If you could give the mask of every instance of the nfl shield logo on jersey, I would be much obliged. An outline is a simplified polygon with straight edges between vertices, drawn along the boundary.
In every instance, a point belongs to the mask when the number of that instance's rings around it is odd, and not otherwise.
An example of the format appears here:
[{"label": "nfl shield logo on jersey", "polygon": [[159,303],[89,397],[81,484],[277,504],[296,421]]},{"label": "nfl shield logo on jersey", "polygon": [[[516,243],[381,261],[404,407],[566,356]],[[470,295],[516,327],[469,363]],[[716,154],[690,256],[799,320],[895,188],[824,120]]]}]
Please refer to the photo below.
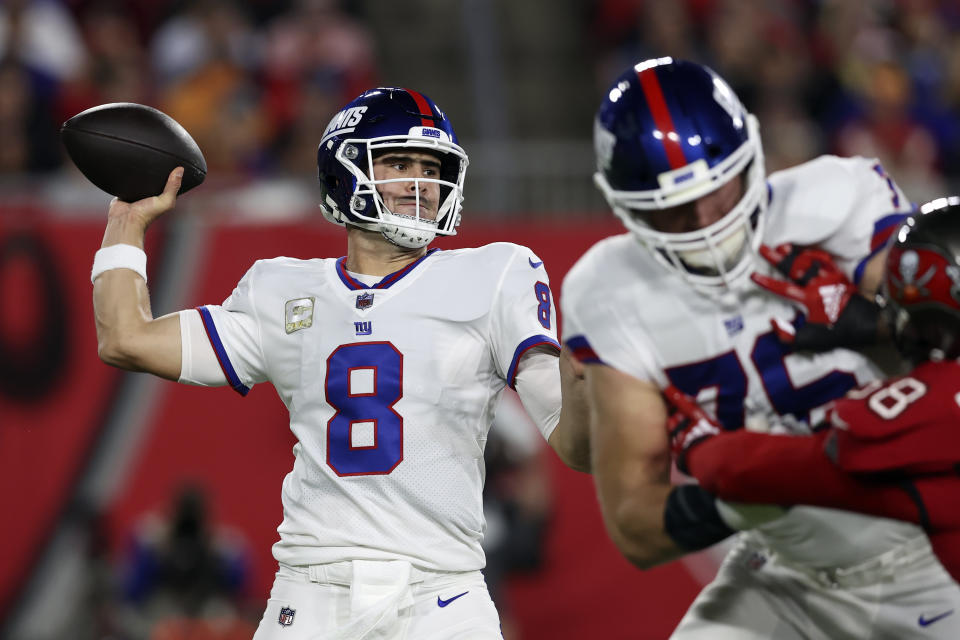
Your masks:
[{"label": "nfl shield logo on jersey", "polygon": [[741,332],[744,326],[742,315],[738,315],[724,320],[724,325],[728,335],[733,336]]},{"label": "nfl shield logo on jersey", "polygon": [[288,626],[292,625],[296,611],[289,607],[282,607],[280,611],[278,621],[281,626]]},{"label": "nfl shield logo on jersey", "polygon": [[372,306],[374,298],[374,294],[366,292],[365,293],[358,295],[356,299],[356,308],[360,310],[368,309]]}]

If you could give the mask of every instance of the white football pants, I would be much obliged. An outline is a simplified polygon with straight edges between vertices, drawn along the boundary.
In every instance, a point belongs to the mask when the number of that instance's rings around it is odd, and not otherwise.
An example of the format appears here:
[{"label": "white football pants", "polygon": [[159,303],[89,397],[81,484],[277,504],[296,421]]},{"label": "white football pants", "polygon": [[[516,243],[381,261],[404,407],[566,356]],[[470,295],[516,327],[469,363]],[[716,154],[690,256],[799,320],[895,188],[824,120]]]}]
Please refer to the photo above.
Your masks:
[{"label": "white football pants", "polygon": [[938,562],[925,537],[920,537],[859,566],[839,571],[814,570],[780,562],[775,555],[742,536],[722,563],[715,579],[698,596],[672,635],[670,640],[860,640],[953,640],[960,639],[960,588]]},{"label": "white football pants", "polygon": [[435,572],[418,570],[405,561],[377,561],[356,560],[306,567],[293,567],[280,564],[264,614],[253,640],[502,640],[499,618],[481,572]]}]

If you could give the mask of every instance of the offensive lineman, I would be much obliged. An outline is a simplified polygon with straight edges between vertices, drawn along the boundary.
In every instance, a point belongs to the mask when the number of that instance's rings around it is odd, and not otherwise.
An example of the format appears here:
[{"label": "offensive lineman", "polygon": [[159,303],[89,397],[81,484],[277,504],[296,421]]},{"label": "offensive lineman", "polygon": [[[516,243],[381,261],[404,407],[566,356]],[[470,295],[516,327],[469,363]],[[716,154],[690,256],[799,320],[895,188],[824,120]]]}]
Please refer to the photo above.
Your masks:
[{"label": "offensive lineman", "polygon": [[183,170],[174,170],[162,195],[130,204],[114,199],[92,273],[100,357],[109,364],[190,384],[231,386],[243,395],[255,383],[271,381],[290,412],[290,426],[297,438],[294,466],[282,485],[284,516],[273,552],[280,566],[256,639],[360,638],[500,638],[499,621],[483,580],[482,515],[483,449],[497,399],[506,384],[514,385],[528,413],[563,460],[576,469],[587,470],[586,420],[572,395],[580,392],[569,362],[563,360],[563,411],[553,299],[544,266],[529,249],[506,242],[448,252],[426,248],[436,235],[453,235],[459,222],[467,159],[447,118],[430,99],[411,89],[379,88],[363,93],[333,118],[317,149],[323,216],[347,229],[347,255],[339,259],[274,259],[257,261],[222,305],[209,305],[153,319],[149,306],[142,247],[146,226],[173,207]]},{"label": "offensive lineman", "polygon": [[766,177],[758,126],[725,81],[702,65],[662,57],[637,64],[614,81],[598,111],[594,129],[598,166],[595,181],[629,233],[605,239],[586,252],[563,282],[564,342],[586,366],[594,478],[607,530],[623,554],[640,568],[652,566],[709,546],[744,528],[714,581],[699,595],[672,636],[675,640],[885,638],[960,638],[960,616],[923,628],[917,618],[930,608],[960,609],[960,592],[933,557],[927,537],[913,524],[818,508],[746,510],[718,500],[694,484],[671,486],[667,411],[661,391],[671,385],[693,398],[725,428],[765,429],[773,421],[803,431],[819,418],[823,404],[880,375],[876,367],[860,354],[839,348],[820,354],[795,353],[780,341],[770,322],[800,330],[804,319],[789,302],[758,287],[748,278],[755,269],[772,269],[755,256],[759,244],[815,245],[831,254],[862,292],[873,293],[879,283],[884,242],[912,207],[902,192],[873,159],[824,157]]},{"label": "offensive lineman", "polygon": [[[950,197],[929,202],[903,224],[887,257],[882,294],[883,309],[878,311],[890,327],[898,350],[914,367],[910,372],[885,380],[876,380],[837,399],[811,438],[744,431],[724,432],[686,396],[669,387],[665,392],[669,402],[679,411],[678,429],[672,430],[673,447],[683,470],[696,478],[702,487],[721,498],[749,502],[820,505],[908,520],[923,525],[940,560],[956,582],[960,579],[960,361],[960,198]],[[953,608],[923,612],[917,625],[929,627],[956,613]],[[736,454],[747,449],[757,453],[749,458]]]}]

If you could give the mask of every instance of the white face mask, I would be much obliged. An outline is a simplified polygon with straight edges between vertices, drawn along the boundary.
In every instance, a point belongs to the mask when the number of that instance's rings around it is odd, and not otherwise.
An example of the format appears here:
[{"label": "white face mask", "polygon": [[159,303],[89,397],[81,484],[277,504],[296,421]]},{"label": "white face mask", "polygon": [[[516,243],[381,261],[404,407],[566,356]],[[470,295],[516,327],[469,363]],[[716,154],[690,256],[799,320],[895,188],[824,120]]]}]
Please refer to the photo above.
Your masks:
[{"label": "white face mask", "polygon": [[[363,229],[378,231],[389,241],[404,248],[419,248],[427,245],[438,235],[455,235],[460,222],[463,197],[463,186],[468,159],[463,149],[443,136],[439,138],[425,137],[412,130],[409,136],[391,136],[366,140],[346,139],[336,151],[335,159],[344,166],[356,180],[356,186],[349,203],[351,217],[344,216],[331,198],[320,206],[325,218],[337,224],[349,223]],[[450,162],[455,162],[456,175],[446,176],[451,179],[427,178],[412,178],[377,180],[373,174],[373,153],[389,149],[429,152],[444,155]],[[386,205],[377,187],[388,182],[434,183],[439,185],[441,194],[436,219],[393,212]],[[367,170],[361,169],[364,164],[356,161],[364,152]],[[414,210],[420,211],[419,200]],[[413,190],[419,196],[419,187]]]}]

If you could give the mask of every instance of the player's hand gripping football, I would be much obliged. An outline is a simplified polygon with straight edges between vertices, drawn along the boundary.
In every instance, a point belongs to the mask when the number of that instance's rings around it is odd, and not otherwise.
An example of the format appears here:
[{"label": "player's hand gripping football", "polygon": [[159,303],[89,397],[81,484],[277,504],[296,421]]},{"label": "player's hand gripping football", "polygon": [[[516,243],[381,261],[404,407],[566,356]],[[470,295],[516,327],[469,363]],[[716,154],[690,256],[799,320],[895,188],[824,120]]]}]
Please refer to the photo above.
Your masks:
[{"label": "player's hand gripping football", "polygon": [[132,227],[138,232],[142,233],[155,220],[174,207],[183,177],[183,167],[178,167],[170,173],[163,191],[160,195],[148,197],[131,203],[123,201],[115,197],[110,203],[108,211],[108,223],[119,224],[124,227]]},{"label": "player's hand gripping football", "polygon": [[720,433],[723,429],[699,407],[695,400],[674,386],[670,385],[663,390],[669,411],[667,426],[672,451],[678,469],[685,473],[689,473],[686,464],[686,454],[692,447],[701,442]]},{"label": "player's hand gripping football", "polygon": [[776,319],[770,321],[780,341],[792,346],[794,350],[824,351],[840,347],[854,348],[877,343],[880,323],[880,307],[859,294],[856,287],[837,266],[829,254],[819,249],[785,244],[772,248],[761,245],[760,254],[788,279],[783,280],[755,272],[750,277],[757,285],[775,294],[800,304],[806,312],[806,319],[797,327]]}]

